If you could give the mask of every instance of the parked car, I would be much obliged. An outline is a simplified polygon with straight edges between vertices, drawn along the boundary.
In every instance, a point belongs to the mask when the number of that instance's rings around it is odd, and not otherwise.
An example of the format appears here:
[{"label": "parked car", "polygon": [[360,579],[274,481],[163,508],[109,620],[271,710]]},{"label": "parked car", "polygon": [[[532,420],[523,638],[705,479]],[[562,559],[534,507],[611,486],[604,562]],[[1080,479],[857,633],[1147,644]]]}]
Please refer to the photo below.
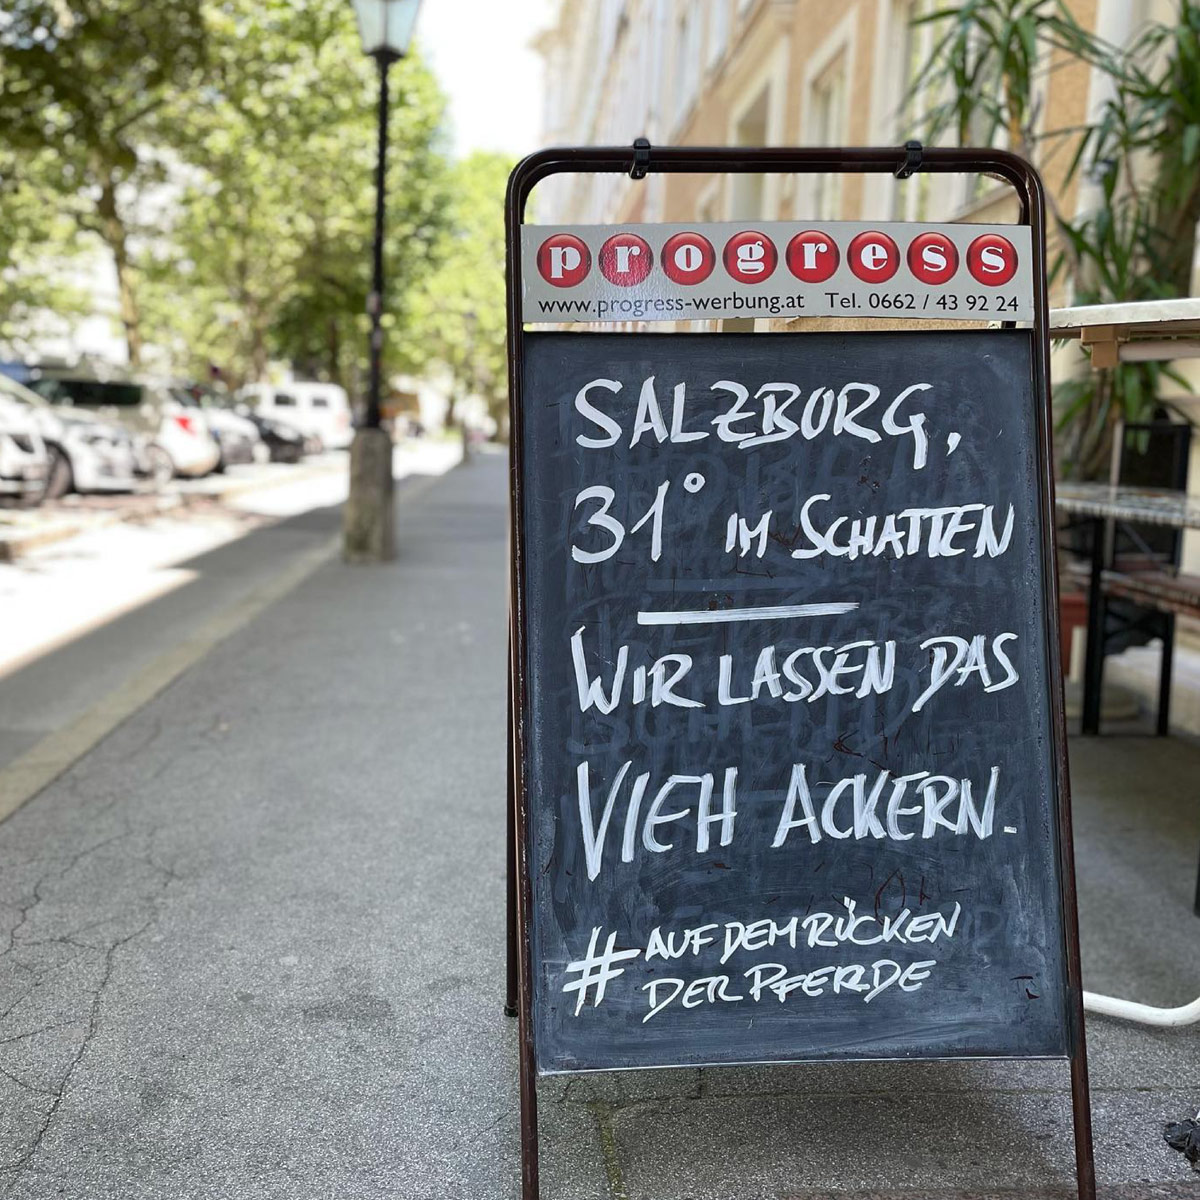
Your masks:
[{"label": "parked car", "polygon": [[121,426],[102,421],[69,407],[53,406],[41,396],[0,372],[0,405],[10,405],[26,414],[45,444],[49,460],[44,492],[46,498],[56,499],[73,490],[80,492],[120,492],[132,490],[136,486],[137,458],[133,439]]},{"label": "parked car", "polygon": [[0,397],[0,495],[29,503],[38,503],[44,495],[49,468],[49,457],[35,422],[24,408]]},{"label": "parked car", "polygon": [[239,392],[239,398],[250,404],[262,415],[286,420],[298,428],[320,448],[339,449],[349,445],[353,437],[353,427],[348,396],[343,388],[335,384],[312,381],[295,381],[285,385],[249,384]]},{"label": "parked car", "polygon": [[245,417],[222,405],[218,396],[207,388],[195,384],[181,386],[173,390],[184,407],[202,409],[209,428],[218,445],[219,457],[215,470],[221,472],[231,465],[247,464],[269,459],[269,452],[255,424]]},{"label": "parked car", "polygon": [[39,366],[31,368],[27,385],[55,405],[67,405],[86,413],[119,423],[134,439],[139,452],[139,469],[161,485],[175,475],[202,476],[216,468],[221,454],[202,411],[184,406],[165,384],[121,377],[117,372],[103,374],[86,368]]},{"label": "parked car", "polygon": [[264,416],[246,407],[241,414],[254,424],[268,451],[271,462],[299,463],[305,453],[306,443],[305,435],[297,428],[283,421]]}]

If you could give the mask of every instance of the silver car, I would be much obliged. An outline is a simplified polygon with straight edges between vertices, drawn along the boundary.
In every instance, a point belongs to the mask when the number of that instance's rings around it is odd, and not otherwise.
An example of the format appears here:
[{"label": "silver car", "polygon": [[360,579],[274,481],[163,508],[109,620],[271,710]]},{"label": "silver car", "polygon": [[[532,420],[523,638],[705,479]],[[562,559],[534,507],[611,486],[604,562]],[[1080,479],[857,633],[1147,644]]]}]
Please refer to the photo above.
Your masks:
[{"label": "silver car", "polygon": [[44,496],[49,467],[48,452],[36,425],[25,408],[8,402],[0,395],[0,496],[37,504]]},{"label": "silver car", "polygon": [[145,380],[128,376],[120,368],[85,363],[70,367],[48,362],[28,366],[28,386],[55,405],[70,406],[81,416],[121,426],[132,437],[142,456],[141,466],[159,486],[167,483],[176,475],[193,477],[205,475],[216,467],[221,455],[202,412],[182,406],[163,381]]},{"label": "silver car", "polygon": [[57,498],[73,490],[81,492],[121,492],[133,490],[136,483],[137,458],[133,440],[123,428],[71,407],[53,405],[30,389],[0,373],[0,404],[22,411],[45,443],[49,461],[44,488],[45,497]]},{"label": "silver car", "polygon": [[211,388],[193,384],[180,384],[172,387],[172,394],[186,407],[202,410],[210,431],[220,449],[220,458],[215,470],[222,473],[228,466],[268,461],[270,455],[254,422],[221,405],[222,395]]}]

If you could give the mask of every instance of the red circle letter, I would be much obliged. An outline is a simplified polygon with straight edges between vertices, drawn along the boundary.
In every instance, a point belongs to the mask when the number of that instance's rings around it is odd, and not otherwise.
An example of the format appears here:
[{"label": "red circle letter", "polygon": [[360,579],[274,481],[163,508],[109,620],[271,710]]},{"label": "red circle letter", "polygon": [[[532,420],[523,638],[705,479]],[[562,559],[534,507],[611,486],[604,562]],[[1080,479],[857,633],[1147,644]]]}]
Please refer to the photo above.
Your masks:
[{"label": "red circle letter", "polygon": [[840,259],[839,251],[832,237],[828,234],[813,230],[798,233],[789,243],[786,252],[787,265],[792,274],[803,282],[815,284],[828,280],[837,269]]},{"label": "red circle letter", "polygon": [[715,251],[709,240],[696,232],[682,232],[674,235],[663,245],[661,253],[663,272],[675,283],[685,285],[697,284],[708,278],[715,266]]},{"label": "red circle letter", "polygon": [[866,283],[882,283],[890,279],[897,271],[900,260],[899,250],[894,240],[882,232],[868,231],[859,234],[851,241],[848,250],[848,262],[853,273]]},{"label": "red circle letter", "polygon": [[561,233],[547,238],[537,252],[537,267],[542,277],[553,286],[563,288],[576,286],[587,276],[591,265],[591,254],[586,244],[579,238],[573,235]]},{"label": "red circle letter", "polygon": [[907,261],[909,269],[915,278],[924,284],[937,285],[946,283],[956,272],[958,265],[958,252],[952,240],[944,234],[936,232],[928,232],[919,235],[910,243],[907,253]]},{"label": "red circle letter", "polygon": [[624,287],[633,286],[644,281],[650,273],[653,263],[653,252],[645,240],[633,233],[618,233],[605,240],[598,254],[598,262],[601,273],[611,283]]},{"label": "red circle letter", "polygon": [[975,280],[986,286],[1000,286],[1010,281],[1015,274],[1018,266],[1016,250],[1012,243],[999,234],[991,233],[981,235],[973,240],[967,250],[966,260],[968,269]]},{"label": "red circle letter", "polygon": [[765,281],[773,272],[777,264],[777,252],[772,242],[763,233],[750,230],[733,235],[726,244],[723,255],[724,266],[728,274],[736,281],[747,284],[756,284]]}]

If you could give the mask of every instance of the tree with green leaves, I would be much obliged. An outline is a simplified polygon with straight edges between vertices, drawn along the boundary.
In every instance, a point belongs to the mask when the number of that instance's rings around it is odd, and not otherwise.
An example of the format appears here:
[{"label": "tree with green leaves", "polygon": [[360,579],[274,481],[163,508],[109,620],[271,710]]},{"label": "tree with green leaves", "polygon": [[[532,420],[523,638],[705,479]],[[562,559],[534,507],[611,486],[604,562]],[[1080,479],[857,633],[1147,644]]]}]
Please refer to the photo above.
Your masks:
[{"label": "tree with green leaves", "polygon": [[[1059,268],[1069,271],[1077,304],[1166,299],[1190,294],[1200,208],[1200,2],[1179,0],[1173,23],[1149,23],[1127,49],[1113,73],[1114,88],[1095,122],[1084,131],[1069,174],[1096,185],[1098,201],[1076,221],[1059,221],[1062,236]],[[1083,475],[1101,474],[1107,462],[1113,429],[1118,418],[1140,423],[1155,415],[1167,379],[1187,391],[1187,381],[1165,363],[1122,363],[1058,386],[1059,425],[1070,432],[1069,448],[1072,465]]]},{"label": "tree with green leaves", "polygon": [[435,250],[437,266],[411,297],[409,335],[404,344],[410,367],[416,369],[437,364],[447,369],[458,395],[481,395],[500,429],[504,428],[507,410],[504,194],[512,163],[506,156],[478,151],[452,166],[449,181],[450,198],[446,227]]},{"label": "tree with green leaves", "polygon": [[35,334],[49,309],[59,316],[81,312],[86,301],[77,289],[62,281],[63,271],[54,267],[68,263],[77,252],[78,233],[74,222],[59,212],[54,191],[45,184],[46,164],[35,158],[18,158],[10,152],[0,152],[0,338],[12,344]]},{"label": "tree with green leaves", "polygon": [[[1071,265],[1078,292],[1105,294],[1130,291],[1129,300],[1186,295],[1190,291],[1197,227],[1200,222],[1200,4],[1195,0],[1177,0],[1174,22],[1148,24],[1120,58],[1113,71],[1114,87],[1097,120],[1085,130],[1072,165],[1072,177],[1085,176],[1100,184],[1101,203],[1074,232]],[[1134,251],[1110,264],[1099,252],[1114,245]]]},{"label": "tree with green leaves", "polygon": [[[271,357],[288,359],[301,371],[351,385],[365,345],[373,211],[378,82],[374,64],[363,55],[349,5],[340,0],[224,0],[205,6],[209,68],[203,107],[184,99],[172,116],[187,165],[167,245],[154,270],[157,338],[172,343],[194,374],[215,363],[232,383],[261,378]],[[442,204],[439,134],[444,104],[438,88],[416,53],[393,68],[386,255],[389,319],[395,323],[412,278],[423,270],[440,227]]]},{"label": "tree with green leaves", "polygon": [[[233,381],[261,377],[271,357],[288,358],[304,371],[351,383],[366,339],[378,84],[374,63],[363,54],[348,0],[180,0],[169,9],[123,0],[12,0],[0,21],[0,124],[13,165],[0,186],[0,212],[41,220],[8,224],[10,242],[49,244],[47,222],[55,223],[56,245],[83,250],[90,238],[106,247],[115,270],[129,362],[141,366],[147,342],[166,351],[178,371],[204,375],[213,362]],[[417,54],[393,68],[386,305],[393,326],[401,316],[412,279],[425,271],[443,219],[442,160],[439,139],[444,100]],[[8,299],[10,313],[61,299],[24,257],[20,293]],[[14,260],[0,232],[0,263]]]},{"label": "tree with green leaves", "polygon": [[140,363],[143,346],[137,244],[144,232],[142,205],[147,189],[165,181],[171,146],[161,119],[168,105],[196,88],[206,69],[206,42],[201,0],[175,0],[168,11],[137,0],[8,0],[0,25],[0,124],[7,148],[16,153],[18,185],[29,164],[37,163],[58,203],[56,212],[71,219],[79,230],[98,239],[108,251],[116,273],[120,314],[131,364]]},{"label": "tree with green leaves", "polygon": [[959,145],[996,145],[1002,136],[1008,148],[1032,160],[1036,142],[1048,136],[1060,136],[1063,131],[1038,132],[1037,82],[1045,73],[1049,56],[1056,51],[1103,66],[1111,62],[1107,46],[1078,24],[1065,0],[968,0],[918,16],[913,24],[934,26],[934,43],[916,86],[922,92],[936,92],[942,97],[925,112],[923,122],[931,140],[952,132]]}]

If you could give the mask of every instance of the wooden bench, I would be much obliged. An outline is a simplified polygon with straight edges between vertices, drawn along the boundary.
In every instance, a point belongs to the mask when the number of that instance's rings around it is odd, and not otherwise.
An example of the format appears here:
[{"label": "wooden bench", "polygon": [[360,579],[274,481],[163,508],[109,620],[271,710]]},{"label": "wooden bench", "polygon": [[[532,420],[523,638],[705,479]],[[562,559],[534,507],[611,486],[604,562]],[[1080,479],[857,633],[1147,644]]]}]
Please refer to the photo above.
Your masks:
[{"label": "wooden bench", "polygon": [[[1113,600],[1123,601],[1146,613],[1147,618],[1157,621],[1162,628],[1151,627],[1149,633],[1160,636],[1163,643],[1156,722],[1157,732],[1164,737],[1168,733],[1174,641],[1174,618],[1181,616],[1200,620],[1200,576],[1181,573],[1171,565],[1144,556],[1130,556],[1100,571],[1100,589],[1105,602],[1100,609],[1105,630],[1102,639],[1107,641],[1111,616],[1107,602]],[[1089,564],[1075,560],[1066,564],[1064,573],[1087,593],[1090,587]],[[1133,626],[1138,623],[1135,619],[1125,623]]]},{"label": "wooden bench", "polygon": [[1165,568],[1146,568],[1137,570],[1107,569],[1101,573],[1101,586],[1107,596],[1127,600],[1140,606],[1179,616],[1200,617],[1200,576],[1179,573]]},{"label": "wooden bench", "polygon": [[1085,673],[1082,733],[1094,735],[1099,729],[1103,659],[1108,652],[1160,637],[1163,647],[1158,696],[1157,731],[1161,737],[1168,734],[1172,661],[1176,616],[1200,616],[1200,596],[1195,579],[1179,573],[1184,528],[1196,525],[1195,505],[1186,495],[1192,431],[1190,423],[1160,419],[1143,422],[1119,422],[1114,435],[1110,485],[1064,485],[1063,492],[1075,491],[1074,502],[1067,500],[1067,510],[1090,521],[1089,567],[1080,571],[1088,598],[1088,651]]}]

